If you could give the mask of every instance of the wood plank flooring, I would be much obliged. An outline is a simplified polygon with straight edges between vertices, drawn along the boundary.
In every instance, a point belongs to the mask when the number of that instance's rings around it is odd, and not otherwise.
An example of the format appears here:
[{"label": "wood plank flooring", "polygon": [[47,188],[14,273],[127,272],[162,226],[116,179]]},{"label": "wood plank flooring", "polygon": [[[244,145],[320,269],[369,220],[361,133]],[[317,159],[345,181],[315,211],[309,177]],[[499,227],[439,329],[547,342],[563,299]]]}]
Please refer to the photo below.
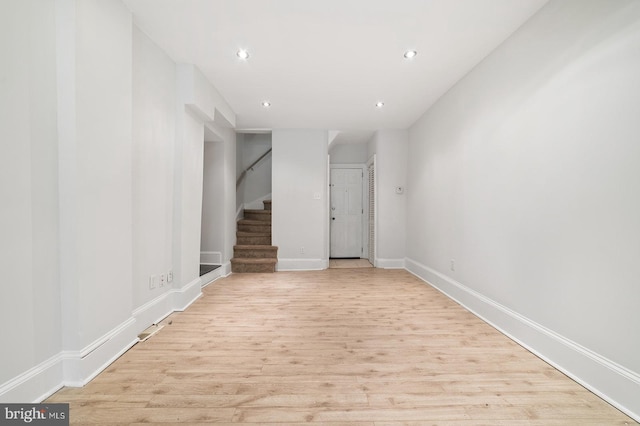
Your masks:
[{"label": "wood plank flooring", "polygon": [[82,389],[64,388],[51,397],[48,402],[70,402],[70,424],[122,425],[127,424],[296,424],[307,423],[333,425],[623,425],[635,422],[407,272],[365,268],[267,274],[234,274],[211,284],[187,311],[170,316],[171,324],[145,342],[139,343]]},{"label": "wood plank flooring", "polygon": [[333,269],[338,268],[348,269],[355,268],[372,268],[373,266],[368,259],[333,259],[333,258],[329,260],[329,268]]}]

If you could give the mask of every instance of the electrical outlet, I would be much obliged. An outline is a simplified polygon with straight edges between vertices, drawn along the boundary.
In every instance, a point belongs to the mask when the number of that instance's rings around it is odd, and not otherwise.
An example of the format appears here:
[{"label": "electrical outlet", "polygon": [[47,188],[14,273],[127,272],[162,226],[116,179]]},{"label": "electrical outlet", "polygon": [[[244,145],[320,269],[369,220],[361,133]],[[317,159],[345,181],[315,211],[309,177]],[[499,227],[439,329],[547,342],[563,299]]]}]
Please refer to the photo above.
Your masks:
[{"label": "electrical outlet", "polygon": [[305,253],[305,249],[304,247],[300,247],[300,254],[304,254]]},{"label": "electrical outlet", "polygon": [[160,287],[164,287],[164,286],[166,282],[166,278],[165,274],[161,274],[160,276],[159,285]]},{"label": "electrical outlet", "polygon": [[149,289],[152,290],[156,288],[156,276],[153,275],[149,277]]},{"label": "electrical outlet", "polygon": [[451,271],[455,271],[455,261],[456,260],[452,259],[450,261],[450,269]]},{"label": "electrical outlet", "polygon": [[173,281],[173,274],[172,270],[169,270],[167,276],[167,282],[170,283]]}]

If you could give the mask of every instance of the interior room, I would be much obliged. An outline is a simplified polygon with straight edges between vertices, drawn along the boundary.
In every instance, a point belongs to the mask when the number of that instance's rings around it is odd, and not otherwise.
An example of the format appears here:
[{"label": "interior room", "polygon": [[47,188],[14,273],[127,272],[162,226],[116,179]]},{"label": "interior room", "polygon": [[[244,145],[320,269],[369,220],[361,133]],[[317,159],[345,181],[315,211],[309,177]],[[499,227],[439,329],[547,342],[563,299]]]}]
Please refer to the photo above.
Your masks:
[{"label": "interior room", "polygon": [[288,424],[630,424],[640,421],[640,261],[640,0],[273,0],[5,0],[0,5],[1,258],[2,262],[0,403],[70,403],[71,424],[203,423]]}]

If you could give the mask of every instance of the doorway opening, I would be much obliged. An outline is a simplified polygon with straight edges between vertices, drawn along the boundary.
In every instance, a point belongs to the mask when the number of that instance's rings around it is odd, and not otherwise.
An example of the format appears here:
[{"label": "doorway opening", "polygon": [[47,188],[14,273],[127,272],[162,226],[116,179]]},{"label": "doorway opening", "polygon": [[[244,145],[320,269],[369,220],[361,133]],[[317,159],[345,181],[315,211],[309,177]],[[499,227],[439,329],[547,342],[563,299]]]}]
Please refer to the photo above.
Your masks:
[{"label": "doorway opening", "polygon": [[332,260],[345,259],[368,259],[368,213],[369,208],[368,199],[368,181],[365,177],[365,165],[359,164],[336,164],[330,166],[330,248],[329,252],[330,262],[330,268]]}]

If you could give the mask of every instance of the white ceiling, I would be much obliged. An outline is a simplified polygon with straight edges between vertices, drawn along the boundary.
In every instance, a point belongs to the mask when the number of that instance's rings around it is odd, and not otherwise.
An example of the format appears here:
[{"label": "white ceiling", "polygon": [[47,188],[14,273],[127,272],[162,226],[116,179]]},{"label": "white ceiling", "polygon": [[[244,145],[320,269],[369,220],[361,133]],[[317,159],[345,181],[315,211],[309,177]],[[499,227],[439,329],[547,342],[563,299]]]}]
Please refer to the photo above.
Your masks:
[{"label": "white ceiling", "polygon": [[[135,22],[175,61],[196,64],[237,113],[237,129],[312,128],[344,131],[337,141],[344,144],[382,128],[407,128],[455,83],[545,4],[548,0],[123,0],[133,13]],[[239,48],[247,49],[251,56],[246,62],[235,55]],[[403,52],[414,48],[419,54],[412,60],[404,60]],[[269,100],[273,106],[267,110],[260,105],[263,100]],[[380,109],[375,108],[376,101],[383,101],[386,105]]]}]

